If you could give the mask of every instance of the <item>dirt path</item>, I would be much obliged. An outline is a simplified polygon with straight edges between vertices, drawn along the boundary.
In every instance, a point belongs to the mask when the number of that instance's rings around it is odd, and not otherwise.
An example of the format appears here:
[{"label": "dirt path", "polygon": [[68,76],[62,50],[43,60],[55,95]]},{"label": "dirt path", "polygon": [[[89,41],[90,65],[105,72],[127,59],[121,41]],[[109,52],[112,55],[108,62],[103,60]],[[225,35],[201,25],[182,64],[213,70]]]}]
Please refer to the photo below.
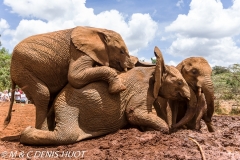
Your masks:
[{"label": "dirt path", "polygon": [[[134,128],[118,130],[118,132],[94,139],[84,141],[70,145],[60,146],[27,146],[23,145],[18,142],[19,135],[24,128],[30,125],[34,127],[35,117],[35,107],[30,104],[28,105],[14,104],[11,123],[9,125],[5,130],[0,129],[0,159],[10,159],[13,157],[27,159],[79,159],[81,158],[94,160],[103,159],[140,159],[144,160],[155,159],[191,159],[193,160],[202,159],[198,146],[188,138],[190,137],[196,140],[203,149],[206,159],[211,160],[240,160],[240,116],[214,116],[213,122],[217,129],[217,131],[213,133],[208,133],[206,126],[202,123],[202,127],[201,132],[199,132],[188,130],[179,130],[178,132],[168,135],[163,134],[157,131],[140,132],[140,131]],[[2,124],[7,113],[9,103],[0,103],[0,123]]]}]

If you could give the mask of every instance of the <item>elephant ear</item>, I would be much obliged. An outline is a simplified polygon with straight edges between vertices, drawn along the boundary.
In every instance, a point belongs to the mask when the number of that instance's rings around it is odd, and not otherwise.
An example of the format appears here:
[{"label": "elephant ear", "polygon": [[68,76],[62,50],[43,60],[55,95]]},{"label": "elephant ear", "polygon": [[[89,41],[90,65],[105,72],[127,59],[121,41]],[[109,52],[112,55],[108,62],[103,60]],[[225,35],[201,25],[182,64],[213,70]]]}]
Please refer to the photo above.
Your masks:
[{"label": "elephant ear", "polygon": [[158,47],[155,47],[154,49],[154,53],[156,57],[156,64],[154,77],[155,81],[154,84],[154,88],[153,92],[154,98],[157,98],[158,96],[159,91],[162,83],[162,79],[163,75],[166,71],[166,70],[163,57],[161,52]]},{"label": "elephant ear", "polygon": [[79,27],[81,26],[74,28],[71,35],[71,39],[75,47],[79,50],[83,52],[89,56],[95,61],[100,64],[104,66],[109,66],[109,61],[107,45],[107,37],[100,29],[88,27]]},{"label": "elephant ear", "polygon": [[132,62],[133,62],[135,67],[148,67],[155,66],[155,64],[145,62],[139,61],[139,59],[137,57],[130,55],[130,58]]},{"label": "elephant ear", "polygon": [[182,72],[183,67],[184,69],[184,61],[183,61],[176,66],[176,67],[181,74]]}]

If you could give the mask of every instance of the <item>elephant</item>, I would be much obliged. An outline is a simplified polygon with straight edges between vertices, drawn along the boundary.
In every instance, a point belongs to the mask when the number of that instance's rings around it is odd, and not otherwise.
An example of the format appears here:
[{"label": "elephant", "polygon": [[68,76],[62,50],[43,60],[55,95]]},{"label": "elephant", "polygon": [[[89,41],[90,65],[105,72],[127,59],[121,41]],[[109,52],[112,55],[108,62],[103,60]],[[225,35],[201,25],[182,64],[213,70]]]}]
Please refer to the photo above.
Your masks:
[{"label": "elephant", "polygon": [[[29,99],[31,99],[36,107],[36,128],[46,130],[53,127],[47,122],[53,120],[45,120],[49,109],[58,93],[69,83],[73,87],[78,89],[83,87],[87,84],[96,81],[103,80],[109,83],[108,91],[111,93],[117,93],[126,89],[122,81],[118,76],[117,72],[133,68],[134,66],[130,58],[129,52],[125,43],[120,34],[114,31],[105,29],[89,27],[78,26],[74,28],[36,35],[27,38],[20,42],[13,50],[10,70],[12,85],[12,98],[17,84],[22,89]],[[10,106],[9,113],[4,122],[5,126],[10,122],[12,105],[14,100],[12,100]]]},{"label": "elephant", "polygon": [[212,69],[208,63],[204,58],[200,57],[191,57],[184,60],[175,67],[181,72],[181,73],[184,78],[188,84],[190,88],[190,92],[191,96],[190,101],[176,101],[159,99],[160,106],[162,103],[162,108],[166,114],[162,115],[171,127],[173,131],[174,130],[184,125],[188,126],[188,128],[193,129],[200,130],[200,121],[202,118],[205,122],[210,132],[214,132],[214,128],[212,124],[212,118],[214,111],[214,93],[213,84],[211,78]]},{"label": "elephant", "polygon": [[152,112],[152,106],[159,95],[165,98],[176,100],[181,99],[189,99],[190,95],[189,88],[185,80],[176,68],[172,66],[165,66],[161,51],[155,46],[154,52],[157,58],[157,62],[156,66],[135,67],[126,72],[119,73],[119,76],[124,80],[123,82],[127,89],[117,94],[108,94],[106,82],[102,81],[90,83],[82,88],[77,89],[68,84],[66,86],[57,96],[53,105],[56,118],[56,126],[54,131],[48,131],[36,129],[37,128],[27,127],[21,134],[20,139],[20,143],[32,145],[51,145],[70,144],[89,138],[105,135],[118,130],[129,124],[136,126],[145,126],[168,134],[169,129],[165,121]]}]

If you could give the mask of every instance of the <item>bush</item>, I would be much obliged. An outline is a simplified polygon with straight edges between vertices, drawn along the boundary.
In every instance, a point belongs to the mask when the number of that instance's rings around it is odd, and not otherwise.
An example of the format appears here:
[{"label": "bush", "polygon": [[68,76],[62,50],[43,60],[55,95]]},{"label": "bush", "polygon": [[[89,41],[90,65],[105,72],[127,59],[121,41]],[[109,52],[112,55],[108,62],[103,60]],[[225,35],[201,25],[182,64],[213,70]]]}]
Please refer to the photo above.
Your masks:
[{"label": "bush", "polygon": [[6,89],[10,88],[10,66],[11,56],[8,51],[8,50],[3,47],[4,48],[0,48],[0,89],[1,91]]},{"label": "bush", "polygon": [[219,66],[214,66],[212,69],[214,75],[224,73],[228,73],[229,71],[229,69],[225,67]]}]

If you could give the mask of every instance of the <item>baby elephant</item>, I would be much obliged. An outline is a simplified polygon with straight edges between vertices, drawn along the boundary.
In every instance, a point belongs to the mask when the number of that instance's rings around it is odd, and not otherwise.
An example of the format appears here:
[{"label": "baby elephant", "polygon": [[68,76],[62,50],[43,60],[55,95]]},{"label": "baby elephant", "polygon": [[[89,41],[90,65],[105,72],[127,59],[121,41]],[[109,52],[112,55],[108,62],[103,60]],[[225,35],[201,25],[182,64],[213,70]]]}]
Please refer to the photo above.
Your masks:
[{"label": "baby elephant", "polygon": [[21,135],[20,142],[26,144],[35,145],[70,144],[88,138],[104,135],[119,130],[129,123],[137,126],[149,128],[167,133],[169,132],[169,128],[165,121],[152,112],[152,106],[157,97],[161,96],[165,98],[178,100],[181,99],[190,99],[190,93],[188,85],[177,69],[171,66],[165,66],[162,55],[159,49],[156,46],[154,51],[157,58],[157,62],[156,66],[148,67],[136,67],[126,72],[119,75],[124,81],[123,82],[127,89],[125,91],[115,94],[110,94],[108,91],[108,85],[106,82],[102,81],[92,83],[80,89],[75,89],[68,84],[59,94],[56,99],[54,105],[54,110],[56,118],[56,126],[54,131],[45,131],[29,127],[24,130]]}]

